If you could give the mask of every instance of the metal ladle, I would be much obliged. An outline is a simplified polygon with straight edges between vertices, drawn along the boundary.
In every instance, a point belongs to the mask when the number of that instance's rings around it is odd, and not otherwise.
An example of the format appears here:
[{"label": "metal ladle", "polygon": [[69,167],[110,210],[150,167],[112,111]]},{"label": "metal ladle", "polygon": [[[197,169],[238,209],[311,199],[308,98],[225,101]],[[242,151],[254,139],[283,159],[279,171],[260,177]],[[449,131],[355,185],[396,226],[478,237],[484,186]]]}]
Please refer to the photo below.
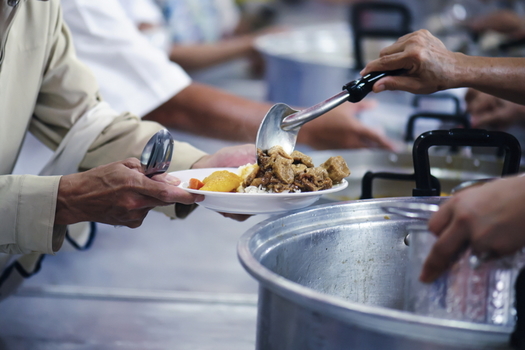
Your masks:
[{"label": "metal ladle", "polygon": [[162,129],[153,135],[147,143],[142,153],[140,161],[144,172],[146,176],[151,177],[154,175],[164,173],[169,167],[172,158],[174,141],[172,136],[168,130]]},{"label": "metal ladle", "polygon": [[283,103],[276,104],[269,110],[261,123],[257,134],[256,143],[256,149],[267,150],[274,146],[279,145],[289,154],[294,150],[299,130],[302,125],[326,113],[346,101],[355,103],[360,101],[372,90],[374,83],[385,76],[402,74],[405,70],[393,70],[395,71],[377,72],[373,72],[366,75],[359,79],[350,82],[344,86],[342,92],[330,98],[304,110],[300,111],[295,110]]}]

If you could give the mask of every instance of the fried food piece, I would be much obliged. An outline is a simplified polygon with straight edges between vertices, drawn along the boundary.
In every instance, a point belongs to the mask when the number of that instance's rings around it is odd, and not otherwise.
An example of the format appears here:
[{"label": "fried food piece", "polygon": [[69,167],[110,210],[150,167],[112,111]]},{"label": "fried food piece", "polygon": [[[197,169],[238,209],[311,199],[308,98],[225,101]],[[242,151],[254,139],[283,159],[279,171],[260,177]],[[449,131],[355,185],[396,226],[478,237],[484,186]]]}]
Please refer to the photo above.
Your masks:
[{"label": "fried food piece", "polygon": [[239,187],[242,182],[242,178],[236,174],[223,169],[222,171],[216,171],[211,174],[203,180],[204,186],[199,189],[205,191],[225,192],[229,192],[234,191]]},{"label": "fried food piece", "polygon": [[319,166],[326,169],[331,180],[336,184],[341,182],[344,178],[350,175],[350,171],[343,157],[339,156],[334,156],[336,157],[331,157]]},{"label": "fried food piece", "polygon": [[294,160],[294,164],[304,164],[306,167],[310,168],[314,167],[314,164],[312,158],[308,156],[303,153],[296,150],[294,150],[290,155],[293,159]]}]

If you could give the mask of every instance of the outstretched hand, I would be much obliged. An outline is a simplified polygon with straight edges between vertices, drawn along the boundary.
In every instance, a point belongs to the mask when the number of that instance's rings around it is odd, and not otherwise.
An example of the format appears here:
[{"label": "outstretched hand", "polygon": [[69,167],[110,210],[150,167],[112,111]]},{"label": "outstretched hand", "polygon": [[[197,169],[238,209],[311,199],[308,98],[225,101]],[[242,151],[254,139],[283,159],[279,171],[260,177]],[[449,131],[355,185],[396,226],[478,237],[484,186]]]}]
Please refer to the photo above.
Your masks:
[{"label": "outstretched hand", "polygon": [[325,114],[303,125],[298,134],[298,142],[306,144],[317,149],[335,149],[358,148],[377,148],[393,150],[393,144],[387,137],[363,124],[356,118],[356,114],[367,109],[374,108],[376,104],[373,100],[365,100],[356,104],[350,103],[345,103]]},{"label": "outstretched hand", "polygon": [[85,221],[91,221],[114,225],[121,225],[135,228],[141,225],[149,210],[157,206],[163,206],[175,203],[191,204],[202,200],[203,196],[191,194],[178,187],[180,180],[167,174],[157,175],[151,178],[146,177],[142,171],[140,161],[134,158],[130,158],[123,161],[108,164],[83,172],[62,176],[59,184],[55,223],[65,225]]},{"label": "outstretched hand", "polygon": [[475,255],[490,258],[496,258],[514,253],[525,246],[525,177],[510,177],[489,182],[483,185],[463,190],[454,195],[440,207],[439,211],[432,216],[429,222],[429,230],[439,237],[424,264],[420,279],[424,282],[432,282],[442,274],[455,260],[462,251],[469,246]]},{"label": "outstretched hand", "polygon": [[516,124],[525,125],[525,106],[496,97],[473,89],[469,89],[464,100],[467,102],[467,110],[470,114],[472,127],[477,128],[484,128],[496,130],[505,130],[509,127]]}]

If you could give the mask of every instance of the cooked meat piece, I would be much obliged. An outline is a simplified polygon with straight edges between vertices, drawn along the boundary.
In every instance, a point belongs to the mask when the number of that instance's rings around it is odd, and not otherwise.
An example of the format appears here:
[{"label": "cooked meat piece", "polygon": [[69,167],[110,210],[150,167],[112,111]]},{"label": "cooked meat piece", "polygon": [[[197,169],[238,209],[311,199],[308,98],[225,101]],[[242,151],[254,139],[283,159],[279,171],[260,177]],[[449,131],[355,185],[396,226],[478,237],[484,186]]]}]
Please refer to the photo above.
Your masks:
[{"label": "cooked meat piece", "polygon": [[292,163],[291,159],[280,157],[278,157],[275,161],[273,165],[273,172],[275,176],[283,182],[287,184],[293,183],[294,179],[294,172],[291,167]]},{"label": "cooked meat piece", "polygon": [[320,166],[326,169],[333,183],[339,183],[346,177],[350,175],[350,171],[344,159],[340,156],[334,156],[336,157],[331,157]]},{"label": "cooked meat piece", "polygon": [[265,170],[272,167],[273,161],[265,152],[259,149],[257,150],[258,156],[258,165],[263,169],[261,170]]},{"label": "cooked meat piece", "polygon": [[304,173],[306,171],[307,167],[305,164],[292,164],[292,168],[295,176],[299,174]]},{"label": "cooked meat piece", "polygon": [[280,156],[288,159],[293,160],[293,158],[285,152],[283,148],[281,146],[277,145],[270,148],[267,152],[268,156],[276,158]]},{"label": "cooked meat piece", "polygon": [[247,175],[246,176],[243,181],[243,186],[246,187],[250,186],[250,185],[257,176],[259,172],[259,167],[258,165],[254,165],[254,166],[250,173]]},{"label": "cooked meat piece", "polygon": [[307,167],[309,168],[314,167],[314,164],[312,158],[306,155],[301,152],[295,150],[289,155],[293,158],[294,164],[303,164]]},{"label": "cooked meat piece", "polygon": [[306,172],[295,177],[294,184],[303,191],[316,191],[331,188],[332,186],[332,181],[328,175],[327,171],[324,168],[319,167],[315,168],[308,168]]},{"label": "cooked meat piece", "polygon": [[273,183],[268,186],[268,189],[276,193],[281,193],[286,191],[291,192],[293,192],[299,188],[293,184],[285,184],[278,182],[274,183]]}]

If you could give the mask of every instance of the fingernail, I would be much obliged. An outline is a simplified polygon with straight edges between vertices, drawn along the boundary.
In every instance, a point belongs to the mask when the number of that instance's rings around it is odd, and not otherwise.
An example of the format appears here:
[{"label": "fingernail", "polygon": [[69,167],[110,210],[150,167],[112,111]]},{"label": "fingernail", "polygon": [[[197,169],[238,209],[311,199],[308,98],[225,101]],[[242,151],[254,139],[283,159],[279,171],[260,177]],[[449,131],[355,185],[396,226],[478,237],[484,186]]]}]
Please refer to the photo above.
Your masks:
[{"label": "fingernail", "polygon": [[195,201],[196,203],[201,202],[203,201],[205,197],[202,195],[197,195],[195,199]]},{"label": "fingernail", "polygon": [[377,86],[375,90],[377,92],[381,92],[385,90],[385,86],[384,84],[381,84],[377,85]]}]

